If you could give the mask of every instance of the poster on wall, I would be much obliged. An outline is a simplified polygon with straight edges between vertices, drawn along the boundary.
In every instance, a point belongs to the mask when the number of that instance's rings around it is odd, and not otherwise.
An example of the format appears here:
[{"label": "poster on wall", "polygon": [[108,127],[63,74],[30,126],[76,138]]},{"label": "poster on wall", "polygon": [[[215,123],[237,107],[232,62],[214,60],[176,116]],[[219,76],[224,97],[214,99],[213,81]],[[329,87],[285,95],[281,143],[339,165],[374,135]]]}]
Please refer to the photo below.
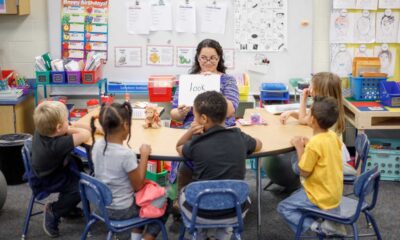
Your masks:
[{"label": "poster on wall", "polygon": [[147,65],[154,66],[173,66],[174,60],[174,47],[170,46],[154,45],[148,45],[147,48],[147,62],[146,60]]},{"label": "poster on wall", "polygon": [[176,49],[177,56],[176,59],[176,66],[179,67],[190,67],[193,65],[195,54],[196,56],[196,48],[194,47],[185,47],[177,46]]},{"label": "poster on wall", "polygon": [[140,47],[115,47],[115,66],[118,67],[138,67],[142,66],[142,48]]},{"label": "poster on wall", "polygon": [[235,58],[234,49],[230,48],[225,48],[227,49],[223,49],[223,53],[224,63],[226,67],[230,69],[234,69],[235,67]]},{"label": "poster on wall", "polygon": [[352,71],[352,61],[354,53],[354,49],[352,48],[347,48],[345,44],[332,44],[331,47],[331,69],[330,67],[331,72],[335,73],[340,77],[347,77]]},{"label": "poster on wall", "polygon": [[354,15],[353,14],[349,14],[346,9],[345,9],[338,11],[336,10],[331,13],[330,30],[330,39],[331,43],[348,43],[353,41],[353,28],[354,24],[353,23],[353,19]]},{"label": "poster on wall", "polygon": [[6,11],[6,5],[4,4],[6,4],[5,1],[6,0],[0,0],[0,13],[5,13]]},{"label": "poster on wall", "polygon": [[235,49],[242,51],[250,51],[254,52],[267,51],[283,51],[287,49],[287,40],[288,36],[287,29],[287,13],[288,1],[286,0],[277,1],[273,0],[254,0],[250,1],[246,0],[234,0],[234,39]]},{"label": "poster on wall", "polygon": [[108,47],[108,0],[94,0],[90,1],[82,0],[62,0],[61,27],[61,35],[62,57],[65,58],[81,60],[86,58],[88,54],[99,54],[103,59],[107,59]]}]

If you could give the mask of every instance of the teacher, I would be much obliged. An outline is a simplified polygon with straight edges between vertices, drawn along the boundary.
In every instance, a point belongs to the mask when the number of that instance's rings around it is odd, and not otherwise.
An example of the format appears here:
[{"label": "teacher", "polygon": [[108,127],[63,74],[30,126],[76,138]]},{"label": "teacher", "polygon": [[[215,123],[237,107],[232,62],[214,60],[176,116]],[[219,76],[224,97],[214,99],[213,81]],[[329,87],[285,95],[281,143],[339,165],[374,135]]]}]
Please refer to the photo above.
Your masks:
[{"label": "teacher", "polygon": [[[216,74],[220,75],[220,91],[225,97],[228,106],[225,124],[227,126],[235,126],[235,114],[239,101],[239,93],[235,78],[233,76],[226,74],[227,67],[224,65],[223,50],[221,46],[217,41],[210,39],[205,39],[198,44],[194,61],[194,63],[190,71],[190,74],[202,74],[206,75],[211,74]],[[170,113],[171,120],[177,122],[182,122],[183,128],[188,128],[194,119],[194,115],[190,106],[182,105],[178,105],[179,87],[178,87],[174,95],[173,100],[172,109]]]}]

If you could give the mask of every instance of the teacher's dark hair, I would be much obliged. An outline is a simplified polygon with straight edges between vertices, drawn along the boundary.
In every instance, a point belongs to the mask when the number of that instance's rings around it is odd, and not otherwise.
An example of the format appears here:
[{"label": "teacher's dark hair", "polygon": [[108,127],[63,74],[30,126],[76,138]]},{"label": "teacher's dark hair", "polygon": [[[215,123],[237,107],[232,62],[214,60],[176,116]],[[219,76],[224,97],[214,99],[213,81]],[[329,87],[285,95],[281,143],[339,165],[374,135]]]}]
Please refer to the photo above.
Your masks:
[{"label": "teacher's dark hair", "polygon": [[217,71],[221,72],[222,73],[226,73],[226,71],[227,67],[224,65],[223,50],[220,44],[216,40],[210,39],[205,39],[198,44],[196,51],[196,53],[193,66],[190,70],[190,74],[197,74],[201,72],[201,70],[200,65],[198,60],[200,53],[203,48],[211,48],[215,49],[218,55],[219,59],[219,61],[217,67]]}]

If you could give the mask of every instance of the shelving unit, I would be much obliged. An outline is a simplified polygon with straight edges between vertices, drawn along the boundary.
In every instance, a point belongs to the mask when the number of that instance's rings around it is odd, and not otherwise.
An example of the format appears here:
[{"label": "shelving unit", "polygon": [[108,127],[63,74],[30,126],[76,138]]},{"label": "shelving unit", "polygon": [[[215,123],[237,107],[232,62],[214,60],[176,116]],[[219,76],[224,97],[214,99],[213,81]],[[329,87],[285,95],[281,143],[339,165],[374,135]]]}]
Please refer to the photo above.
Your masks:
[{"label": "shelving unit", "polygon": [[[80,87],[87,88],[97,86],[98,88],[98,94],[99,102],[101,102],[101,97],[102,93],[106,94],[108,93],[107,80],[108,79],[104,78],[93,84],[64,84],[44,83],[35,83],[34,87],[34,91],[35,105],[39,104],[38,103],[38,87],[42,85],[43,89],[44,98],[47,98],[47,87]],[[68,96],[68,93],[64,94]]]}]

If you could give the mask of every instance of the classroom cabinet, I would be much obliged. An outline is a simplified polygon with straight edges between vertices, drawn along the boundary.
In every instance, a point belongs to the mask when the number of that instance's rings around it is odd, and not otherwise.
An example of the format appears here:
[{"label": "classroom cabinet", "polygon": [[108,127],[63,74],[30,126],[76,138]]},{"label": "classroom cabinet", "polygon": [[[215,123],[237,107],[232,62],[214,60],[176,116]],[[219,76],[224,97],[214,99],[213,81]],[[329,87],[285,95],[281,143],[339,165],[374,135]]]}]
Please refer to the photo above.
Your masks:
[{"label": "classroom cabinet", "polygon": [[32,93],[25,96],[21,97],[17,100],[13,101],[0,101],[0,134],[23,133],[28,133],[33,134],[34,130],[33,116],[34,106],[34,97]]},{"label": "classroom cabinet", "polygon": [[30,14],[30,0],[4,0],[0,2],[0,14],[7,14],[22,15],[26,15]]}]

